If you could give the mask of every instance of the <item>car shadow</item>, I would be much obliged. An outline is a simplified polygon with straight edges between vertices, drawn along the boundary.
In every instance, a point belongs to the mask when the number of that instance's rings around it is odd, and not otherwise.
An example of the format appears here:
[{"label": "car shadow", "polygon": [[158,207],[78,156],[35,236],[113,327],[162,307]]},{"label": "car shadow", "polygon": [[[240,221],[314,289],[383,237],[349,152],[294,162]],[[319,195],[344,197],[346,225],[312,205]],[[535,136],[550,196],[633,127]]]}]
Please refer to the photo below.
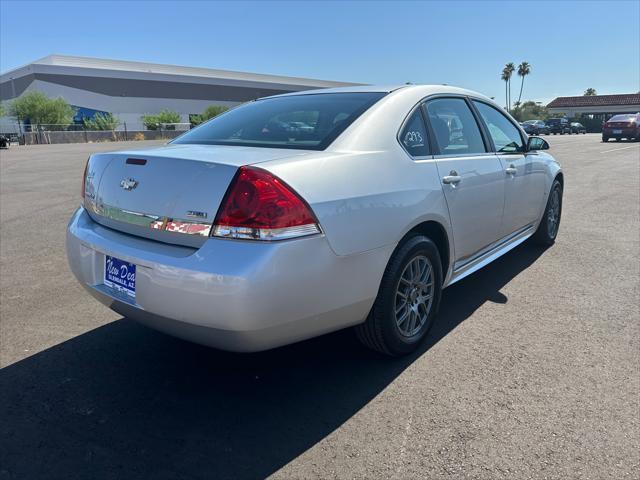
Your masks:
[{"label": "car shadow", "polygon": [[166,336],[124,319],[102,326],[0,370],[0,478],[152,478],[156,479],[201,478],[265,478],[328,436],[367,404],[424,353],[466,319],[485,302],[508,302],[499,289],[538,259],[544,250],[525,243],[479,272],[445,290],[439,319],[421,348],[411,356],[398,359],[383,357],[360,346],[349,329],[272,351],[255,354],[232,354],[205,348]]}]

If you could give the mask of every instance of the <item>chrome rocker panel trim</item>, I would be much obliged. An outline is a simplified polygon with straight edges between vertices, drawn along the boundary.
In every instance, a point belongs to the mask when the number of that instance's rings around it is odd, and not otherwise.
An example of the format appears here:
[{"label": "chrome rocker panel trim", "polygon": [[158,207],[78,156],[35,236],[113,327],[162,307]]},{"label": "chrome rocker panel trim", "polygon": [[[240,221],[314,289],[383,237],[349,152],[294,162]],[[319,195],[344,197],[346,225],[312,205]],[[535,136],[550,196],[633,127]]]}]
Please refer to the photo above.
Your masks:
[{"label": "chrome rocker panel trim", "polygon": [[459,265],[454,265],[454,270],[450,280],[446,286],[449,286],[479,270],[501,256],[505,254],[531,237],[535,231],[534,225],[531,224],[511,234],[497,243],[482,250],[472,257],[464,261]]}]

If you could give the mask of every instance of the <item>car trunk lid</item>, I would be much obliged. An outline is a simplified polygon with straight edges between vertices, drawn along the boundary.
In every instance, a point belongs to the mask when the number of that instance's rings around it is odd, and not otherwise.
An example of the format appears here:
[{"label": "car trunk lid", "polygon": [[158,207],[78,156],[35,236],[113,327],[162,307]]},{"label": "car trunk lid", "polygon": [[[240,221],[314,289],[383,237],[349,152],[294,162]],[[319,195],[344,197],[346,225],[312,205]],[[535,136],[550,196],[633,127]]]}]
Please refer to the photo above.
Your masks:
[{"label": "car trunk lid", "polygon": [[208,237],[212,223],[229,185],[239,167],[271,160],[303,155],[308,152],[279,149],[240,147],[189,145],[172,145],[159,149],[98,154],[92,156],[89,163],[86,181],[85,206],[94,220],[108,227],[131,234],[169,243],[200,247]]}]

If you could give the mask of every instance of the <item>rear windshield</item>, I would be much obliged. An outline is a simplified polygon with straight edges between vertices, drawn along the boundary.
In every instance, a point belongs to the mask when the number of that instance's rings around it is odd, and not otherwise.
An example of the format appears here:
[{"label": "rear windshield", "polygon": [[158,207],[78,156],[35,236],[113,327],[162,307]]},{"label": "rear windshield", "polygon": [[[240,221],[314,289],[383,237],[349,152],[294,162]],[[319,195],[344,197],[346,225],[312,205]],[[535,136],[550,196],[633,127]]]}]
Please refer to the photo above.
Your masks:
[{"label": "rear windshield", "polygon": [[609,119],[609,121],[625,121],[634,120],[636,116],[637,115],[631,114],[622,114],[620,115],[616,115]]},{"label": "rear windshield", "polygon": [[321,150],[325,148],[360,115],[387,94],[379,92],[366,92],[362,93],[340,93],[310,94],[276,97],[259,100],[242,105],[219,116],[181,136],[172,142],[176,144],[208,144]]}]

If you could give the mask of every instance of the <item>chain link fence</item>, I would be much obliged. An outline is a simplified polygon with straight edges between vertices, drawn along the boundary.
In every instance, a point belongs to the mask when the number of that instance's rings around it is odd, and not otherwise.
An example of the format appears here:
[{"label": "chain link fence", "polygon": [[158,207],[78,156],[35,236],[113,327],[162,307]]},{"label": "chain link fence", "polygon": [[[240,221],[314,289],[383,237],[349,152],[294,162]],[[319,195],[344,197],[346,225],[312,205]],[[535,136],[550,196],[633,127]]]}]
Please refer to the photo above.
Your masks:
[{"label": "chain link fence", "polygon": [[191,128],[191,123],[160,123],[150,128],[130,130],[125,122],[119,123],[109,130],[97,130],[88,128],[83,124],[25,124],[17,122],[3,122],[1,127],[0,135],[5,137],[9,142],[24,145],[70,143],[92,143],[118,141],[167,140],[173,139]]}]

